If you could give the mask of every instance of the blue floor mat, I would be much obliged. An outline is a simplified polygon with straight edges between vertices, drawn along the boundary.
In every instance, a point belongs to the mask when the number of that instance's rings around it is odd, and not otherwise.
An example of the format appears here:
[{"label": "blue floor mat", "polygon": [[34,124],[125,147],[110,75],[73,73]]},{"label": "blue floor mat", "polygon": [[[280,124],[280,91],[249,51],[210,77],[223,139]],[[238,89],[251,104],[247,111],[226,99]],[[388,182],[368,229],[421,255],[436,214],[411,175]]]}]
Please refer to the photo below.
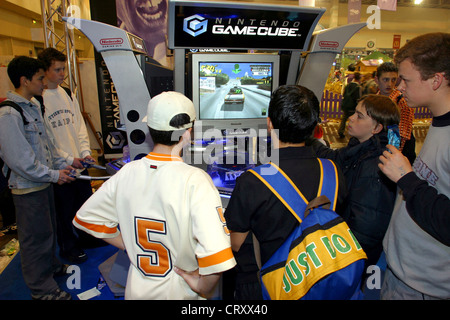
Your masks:
[{"label": "blue floor mat", "polygon": [[[96,248],[84,249],[89,259],[83,263],[78,265],[80,274],[79,288],[70,288],[78,284],[71,278],[72,274],[56,279],[62,289],[72,294],[72,299],[78,300],[78,294],[98,286],[100,281],[100,295],[89,300],[123,300],[123,296],[118,296],[115,289],[112,290],[105,281],[103,276],[99,269],[100,265],[104,265],[106,261],[118,252],[117,248],[109,245]],[[0,300],[31,300],[31,294],[23,279],[21,268],[20,251],[19,252],[0,275]],[[386,268],[386,261],[383,253],[377,264],[378,269],[373,273],[374,276],[367,281],[364,290],[364,300],[380,300],[380,289],[384,276],[384,272]],[[69,263],[63,259],[60,260],[64,263]],[[376,276],[375,272],[379,272]]]},{"label": "blue floor mat", "polygon": [[[118,251],[118,249],[109,245],[96,248],[84,249],[89,258],[85,262],[78,265],[80,277],[80,281],[76,282],[75,272],[66,276],[60,277],[56,279],[61,289],[71,293],[73,299],[78,301],[78,294],[93,288],[103,280],[99,267],[104,262]],[[0,275],[0,300],[31,300],[31,294],[23,279],[21,267],[20,250],[19,252]],[[109,289],[108,285],[103,285],[100,291],[100,295],[89,300],[123,300],[123,297],[118,297]],[[64,263],[70,264],[63,259],[60,260]]]}]

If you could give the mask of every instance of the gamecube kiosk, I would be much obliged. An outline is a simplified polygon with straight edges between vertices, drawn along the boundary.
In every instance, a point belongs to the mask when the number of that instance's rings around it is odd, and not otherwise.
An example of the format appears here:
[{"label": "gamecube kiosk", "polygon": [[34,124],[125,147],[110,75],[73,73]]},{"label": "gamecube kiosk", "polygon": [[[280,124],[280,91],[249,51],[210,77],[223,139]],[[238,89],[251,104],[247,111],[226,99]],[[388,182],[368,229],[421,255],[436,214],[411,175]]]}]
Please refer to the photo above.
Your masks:
[{"label": "gamecube kiosk", "polygon": [[[266,121],[271,93],[279,86],[285,84],[299,84],[312,90],[320,100],[334,60],[355,33],[364,27],[367,23],[357,23],[315,32],[316,27],[325,10],[321,8],[275,5],[169,0],[168,25],[168,45],[174,52],[173,88],[191,98],[196,109],[197,119],[194,126],[194,142],[183,151],[183,159],[188,163],[202,168],[209,173],[221,195],[224,208],[233,189],[236,177],[257,164],[266,162],[270,155],[270,142],[267,137]],[[118,94],[122,127],[127,136],[130,158],[117,160],[106,165],[112,174],[128,161],[139,159],[152,151],[153,144],[146,125],[146,109],[151,96],[143,71],[145,67],[140,56],[147,55],[144,40],[117,27],[94,21],[68,17],[63,20],[79,29],[93,44],[96,51],[100,53],[111,75]],[[120,251],[107,262],[102,272],[110,287],[118,296],[122,295],[126,281],[128,262],[125,254]]]}]

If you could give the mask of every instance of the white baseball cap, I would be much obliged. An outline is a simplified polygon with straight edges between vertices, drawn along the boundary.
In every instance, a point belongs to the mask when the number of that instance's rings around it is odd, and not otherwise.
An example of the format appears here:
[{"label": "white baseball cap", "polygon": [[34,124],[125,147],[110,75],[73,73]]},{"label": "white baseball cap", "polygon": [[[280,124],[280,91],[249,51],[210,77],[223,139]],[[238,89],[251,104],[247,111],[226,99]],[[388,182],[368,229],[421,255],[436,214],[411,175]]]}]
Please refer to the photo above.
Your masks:
[{"label": "white baseball cap", "polygon": [[[193,102],[184,95],[178,92],[172,91],[163,92],[150,99],[147,109],[147,125],[154,130],[165,131],[171,131],[190,128],[193,124],[193,122],[196,118],[196,115]],[[170,122],[174,116],[185,113],[190,117],[190,122],[178,128],[170,125]]]}]

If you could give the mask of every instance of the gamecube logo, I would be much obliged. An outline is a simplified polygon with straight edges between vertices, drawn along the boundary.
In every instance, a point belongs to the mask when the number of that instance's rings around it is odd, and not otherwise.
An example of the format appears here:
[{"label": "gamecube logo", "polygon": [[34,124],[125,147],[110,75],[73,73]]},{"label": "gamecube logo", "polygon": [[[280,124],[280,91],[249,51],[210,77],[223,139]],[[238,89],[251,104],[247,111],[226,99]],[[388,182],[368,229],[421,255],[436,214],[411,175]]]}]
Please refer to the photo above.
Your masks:
[{"label": "gamecube logo", "polygon": [[207,28],[208,20],[199,15],[195,14],[195,15],[188,17],[184,19],[183,28],[184,31],[194,37],[195,37],[207,31]]}]

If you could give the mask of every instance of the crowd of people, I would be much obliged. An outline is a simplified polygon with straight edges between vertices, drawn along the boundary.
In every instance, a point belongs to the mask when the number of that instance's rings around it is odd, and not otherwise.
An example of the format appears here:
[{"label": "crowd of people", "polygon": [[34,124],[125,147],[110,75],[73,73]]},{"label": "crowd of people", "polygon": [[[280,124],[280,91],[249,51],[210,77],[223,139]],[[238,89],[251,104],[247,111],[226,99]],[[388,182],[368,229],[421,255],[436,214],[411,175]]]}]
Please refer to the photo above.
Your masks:
[{"label": "crowd of people", "polygon": [[[147,122],[155,147],[147,156],[126,165],[93,193],[71,174],[72,170],[84,171],[83,161],[92,160],[85,126],[75,98],[59,86],[63,79],[65,56],[50,48],[37,58],[17,57],[8,65],[8,74],[16,90],[7,95],[7,104],[0,108],[0,155],[4,163],[3,170],[14,203],[21,253],[22,273],[34,299],[69,300],[72,296],[59,288],[54,277],[63,275],[67,266],[61,263],[55,248],[58,242],[61,256],[76,264],[87,258],[78,242],[82,237],[96,237],[127,252],[130,262],[125,299],[204,299],[212,296],[222,274],[233,271],[235,275],[232,298],[238,300],[262,300],[259,270],[254,251],[256,237],[263,265],[281,245],[299,223],[274,193],[252,173],[246,171],[238,178],[227,208],[223,208],[218,192],[206,172],[183,162],[180,153],[190,141],[196,115],[192,101],[178,92],[165,92],[152,98],[148,104]],[[381,291],[381,299],[450,299],[450,284],[447,266],[450,261],[450,83],[450,33],[432,33],[416,37],[405,44],[395,55],[394,62],[381,64],[365,92],[359,87],[360,75],[355,74],[344,94],[345,116],[341,125],[351,137],[348,146],[335,150],[312,137],[320,117],[319,101],[309,89],[298,85],[284,85],[275,90],[270,101],[267,126],[273,145],[279,152],[278,166],[309,202],[316,197],[321,181],[318,157],[330,159],[335,163],[338,180],[336,212],[346,221],[367,256],[365,267],[376,264],[384,251],[387,267]],[[412,133],[413,107],[427,106],[434,117],[419,155],[415,155],[415,140]],[[395,147],[389,139],[397,127],[400,143]]]}]

